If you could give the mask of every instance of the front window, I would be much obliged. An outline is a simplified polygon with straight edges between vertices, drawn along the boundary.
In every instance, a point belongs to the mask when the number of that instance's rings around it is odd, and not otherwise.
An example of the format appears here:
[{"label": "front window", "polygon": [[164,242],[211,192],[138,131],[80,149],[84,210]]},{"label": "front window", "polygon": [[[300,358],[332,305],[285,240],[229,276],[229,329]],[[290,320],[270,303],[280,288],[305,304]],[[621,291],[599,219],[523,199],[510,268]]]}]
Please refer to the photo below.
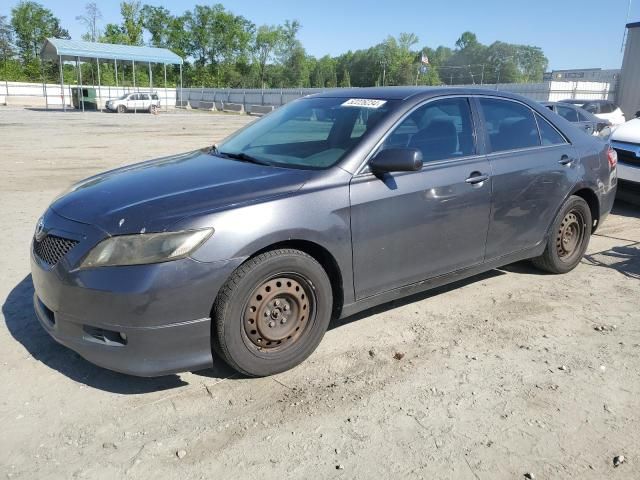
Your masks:
[{"label": "front window", "polygon": [[475,153],[474,131],[471,110],[467,98],[450,98],[430,102],[417,109],[398,125],[386,139],[381,149],[406,147],[420,150],[425,162],[468,156]]},{"label": "front window", "polygon": [[341,160],[355,147],[371,128],[389,113],[396,105],[397,101],[391,100],[332,98],[310,98],[296,101],[284,106],[234,135],[218,146],[218,154],[238,158],[251,158],[270,165],[295,168],[322,169],[331,167]]}]

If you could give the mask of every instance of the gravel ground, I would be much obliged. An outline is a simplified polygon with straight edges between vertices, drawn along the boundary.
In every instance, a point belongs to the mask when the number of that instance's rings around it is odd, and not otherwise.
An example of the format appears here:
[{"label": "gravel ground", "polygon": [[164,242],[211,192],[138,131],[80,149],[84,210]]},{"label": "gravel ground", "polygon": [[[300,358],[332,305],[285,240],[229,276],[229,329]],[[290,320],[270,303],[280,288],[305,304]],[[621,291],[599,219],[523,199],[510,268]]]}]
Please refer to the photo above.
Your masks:
[{"label": "gravel ground", "polygon": [[[38,325],[30,304],[33,289],[29,273],[28,247],[36,220],[54,196],[72,182],[108,168],[209,145],[250,121],[251,117],[197,113],[148,115],[50,112],[0,108],[0,222],[3,226],[0,287],[3,320],[0,324],[0,478],[94,479],[135,478],[391,478],[518,479],[530,473],[537,479],[640,479],[640,207],[619,203],[591,243],[587,256],[574,272],[561,276],[543,275],[523,262],[430,292],[379,307],[333,325],[315,354],[299,368],[271,378],[245,380],[220,364],[215,369],[152,379],[132,378],[95,367],[50,339]],[[614,468],[613,458],[623,454],[625,462]]]}]

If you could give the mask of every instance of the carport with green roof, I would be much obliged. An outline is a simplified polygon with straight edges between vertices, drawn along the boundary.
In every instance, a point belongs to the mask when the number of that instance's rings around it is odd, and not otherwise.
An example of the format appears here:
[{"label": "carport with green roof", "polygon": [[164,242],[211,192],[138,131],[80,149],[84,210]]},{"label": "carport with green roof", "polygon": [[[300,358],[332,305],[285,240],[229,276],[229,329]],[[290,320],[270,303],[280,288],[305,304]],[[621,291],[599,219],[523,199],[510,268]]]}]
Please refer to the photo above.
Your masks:
[{"label": "carport with green roof", "polygon": [[79,67],[82,62],[96,62],[97,68],[97,76],[99,88],[101,87],[100,72],[100,62],[113,61],[115,72],[116,87],[118,87],[118,63],[132,65],[134,91],[139,88],[136,84],[135,74],[136,64],[148,67],[149,73],[149,89],[153,92],[153,84],[151,64],[164,64],[164,88],[167,89],[167,65],[180,65],[180,89],[179,100],[182,105],[182,86],[183,82],[182,73],[183,58],[168,49],[143,46],[134,46],[51,38],[47,38],[41,50],[41,59],[57,62],[59,66],[63,108],[66,112],[66,103],[64,97],[64,87],[63,64],[69,61],[75,63],[78,74],[78,102],[84,112],[84,96],[79,93],[83,90],[82,79],[82,71]]}]

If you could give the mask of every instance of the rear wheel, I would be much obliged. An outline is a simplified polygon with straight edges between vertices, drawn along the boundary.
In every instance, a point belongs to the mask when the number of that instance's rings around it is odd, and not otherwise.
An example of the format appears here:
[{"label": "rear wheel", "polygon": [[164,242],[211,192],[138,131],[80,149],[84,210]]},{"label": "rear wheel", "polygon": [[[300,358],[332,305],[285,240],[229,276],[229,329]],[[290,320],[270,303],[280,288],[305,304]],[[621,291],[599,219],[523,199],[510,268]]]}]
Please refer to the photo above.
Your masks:
[{"label": "rear wheel", "polygon": [[590,209],[585,200],[577,196],[571,196],[560,211],[555,220],[548,238],[545,252],[539,257],[533,259],[534,266],[552,273],[566,273],[575,268],[582,258],[588,245],[591,233],[592,218]]},{"label": "rear wheel", "polygon": [[154,104],[151,104],[149,108],[149,112],[152,114],[157,114],[158,112],[158,106]]},{"label": "rear wheel", "polygon": [[213,346],[220,356],[233,368],[244,374],[252,376],[267,376],[290,369],[302,362],[313,352],[321,340],[330,322],[333,302],[331,284],[325,271],[317,261],[301,251],[290,249],[281,249],[263,253],[248,261],[236,270],[221,290],[213,308],[213,320],[215,331],[212,332]]},{"label": "rear wheel", "polygon": [[126,109],[127,110],[125,105],[119,105],[117,108],[117,112],[120,113],[126,113]]}]

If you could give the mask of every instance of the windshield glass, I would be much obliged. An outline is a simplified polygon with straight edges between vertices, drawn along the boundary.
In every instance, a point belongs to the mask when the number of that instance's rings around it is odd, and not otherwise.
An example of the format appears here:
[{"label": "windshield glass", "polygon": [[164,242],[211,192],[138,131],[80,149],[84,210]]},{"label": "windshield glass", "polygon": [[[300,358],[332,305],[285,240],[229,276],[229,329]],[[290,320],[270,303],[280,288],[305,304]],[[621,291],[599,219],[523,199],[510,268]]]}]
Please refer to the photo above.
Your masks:
[{"label": "windshield glass", "polygon": [[397,101],[337,98],[308,98],[287,104],[262,119],[242,130],[218,146],[218,152],[222,155],[227,154],[231,157],[249,157],[270,165],[296,168],[321,169],[333,166],[355,147],[369,129],[388,114]]},{"label": "windshield glass", "polygon": [[117,98],[119,100],[123,100],[127,98],[129,94],[127,93],[124,94]]}]

